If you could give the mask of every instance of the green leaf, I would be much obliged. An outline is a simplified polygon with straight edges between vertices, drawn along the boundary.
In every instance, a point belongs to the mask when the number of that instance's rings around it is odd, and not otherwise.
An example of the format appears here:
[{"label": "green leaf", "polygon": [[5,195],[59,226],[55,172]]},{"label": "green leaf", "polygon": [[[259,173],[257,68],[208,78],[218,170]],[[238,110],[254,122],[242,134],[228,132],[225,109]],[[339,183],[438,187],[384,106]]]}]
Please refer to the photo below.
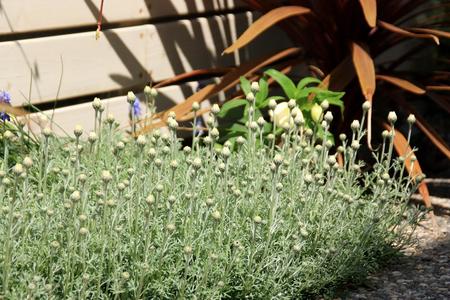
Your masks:
[{"label": "green leaf", "polygon": [[289,99],[294,99],[296,95],[296,91],[297,91],[296,87],[292,80],[282,73],[274,69],[270,69],[264,72],[266,74],[273,78],[282,88],[284,92]]},{"label": "green leaf", "polygon": [[262,109],[267,107],[270,100],[272,100],[272,99],[276,101],[283,100],[285,99],[285,97],[279,96],[272,96],[267,98],[258,106],[257,107],[261,109]]},{"label": "green leaf", "polygon": [[313,77],[306,77],[299,81],[299,83],[297,85],[297,90],[299,91],[304,88],[308,85],[312,83],[315,83],[320,84],[321,82],[322,81],[318,79]]},{"label": "green leaf", "polygon": [[255,103],[257,107],[262,107],[259,105],[264,102],[267,97],[269,93],[268,83],[266,77],[265,79],[264,77],[259,80],[259,91],[256,96],[256,101]]},{"label": "green leaf", "polygon": [[228,101],[223,104],[220,111],[218,115],[219,118],[233,118],[233,115],[238,116],[234,118],[241,118],[244,113],[244,109],[242,106],[248,105],[248,101],[243,99],[235,99]]},{"label": "green leaf", "polygon": [[241,88],[244,93],[244,95],[246,95],[251,92],[251,84],[249,80],[243,76],[241,76],[240,79],[240,84]]}]

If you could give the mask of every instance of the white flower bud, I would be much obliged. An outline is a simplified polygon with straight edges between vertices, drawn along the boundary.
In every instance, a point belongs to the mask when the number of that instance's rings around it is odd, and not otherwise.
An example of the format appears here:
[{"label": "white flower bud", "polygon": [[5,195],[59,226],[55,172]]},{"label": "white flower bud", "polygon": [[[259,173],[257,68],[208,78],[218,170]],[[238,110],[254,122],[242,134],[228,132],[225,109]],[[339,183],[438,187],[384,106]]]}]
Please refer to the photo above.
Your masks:
[{"label": "white flower bud", "polygon": [[250,123],[249,127],[252,131],[256,131],[259,127],[258,128],[258,123],[254,121]]},{"label": "white flower bud", "polygon": [[331,111],[327,111],[324,116],[324,120],[329,124],[332,122],[333,118],[332,112]]},{"label": "white flower bud", "polygon": [[212,138],[209,136],[207,136],[203,138],[203,142],[207,145],[208,145],[212,143]]},{"label": "white flower bud", "polygon": [[388,121],[392,124],[394,124],[397,120],[397,116],[395,112],[394,111],[390,111],[392,112],[389,112],[388,117]]},{"label": "white flower bud", "polygon": [[257,122],[260,127],[263,127],[266,122],[262,116],[258,118]]},{"label": "white flower bud", "polygon": [[78,202],[81,198],[81,195],[79,191],[75,191],[70,195],[70,199],[74,202]]},{"label": "white flower bud", "polygon": [[218,104],[213,104],[212,109],[211,107],[211,112],[215,115],[219,114],[220,110],[220,108]]},{"label": "white flower bud", "polygon": [[107,170],[103,170],[101,173],[101,177],[102,181],[104,181],[106,183],[112,180],[112,176],[110,172]]},{"label": "white flower bud", "polygon": [[259,84],[257,81],[253,81],[251,84],[251,89],[252,93],[256,94],[257,93],[258,93],[260,89]]},{"label": "white flower bud", "polygon": [[195,101],[195,103],[194,101],[192,105],[192,109],[195,113],[196,112],[200,109],[200,107],[199,103]]},{"label": "white flower bud", "polygon": [[139,146],[145,146],[146,143],[146,139],[144,135],[139,135],[136,141]]},{"label": "white flower bud", "polygon": [[247,101],[252,102],[256,101],[255,100],[255,97],[253,93],[251,92],[247,94],[246,97]]},{"label": "white flower bud", "polygon": [[271,99],[268,104],[269,109],[274,110],[276,108],[277,104],[277,102],[273,99]]},{"label": "white flower bud", "polygon": [[131,105],[133,105],[136,99],[136,98],[135,94],[131,91],[129,91],[127,95],[127,102]]},{"label": "white flower bud", "polygon": [[[51,136],[52,135],[52,131],[49,127],[45,127],[42,131],[42,134],[45,135],[43,136],[47,138]],[[6,132],[5,133],[6,135]]]},{"label": "white flower bud", "polygon": [[281,165],[282,161],[283,163],[283,158],[280,154],[276,154],[274,158],[274,163],[277,165]]},{"label": "white flower bud", "polygon": [[351,129],[354,131],[358,130],[360,126],[360,124],[358,120],[353,120],[351,124]]},{"label": "white flower bud", "polygon": [[18,176],[21,175],[24,171],[23,165],[19,163],[17,163],[13,168],[13,170],[14,174]]},{"label": "white flower bud", "polygon": [[215,126],[210,132],[211,137],[215,138],[219,137],[219,132],[217,128]]},{"label": "white flower bud", "polygon": [[111,125],[115,122],[115,119],[113,114],[109,113],[106,119],[107,123]]},{"label": "white flower bud", "polygon": [[327,100],[323,100],[320,105],[323,110],[327,110],[329,107],[329,102]]},{"label": "white flower bud", "polygon": [[92,131],[92,132],[89,133],[88,137],[88,141],[92,144],[96,141],[97,141],[98,138],[96,133]]},{"label": "white flower bud", "polygon": [[322,107],[320,105],[316,104],[315,103],[311,109],[311,117],[314,122],[319,123],[321,120],[322,115],[323,111]]},{"label": "white flower bud", "polygon": [[158,90],[155,88],[151,88],[150,93],[150,94],[154,99],[158,94]]},{"label": "white flower bud", "polygon": [[99,99],[101,98],[95,97],[92,103],[92,108],[93,106],[94,110],[99,110],[101,108],[102,104],[101,100]]},{"label": "white flower bud", "polygon": [[198,169],[202,166],[202,162],[200,158],[198,157],[196,157],[192,162],[193,167],[197,169]]},{"label": "white flower bud", "polygon": [[217,211],[215,211],[211,214],[213,219],[218,221],[219,220],[221,219],[221,215],[219,211],[215,210]]},{"label": "white flower bud", "polygon": [[296,100],[294,99],[290,99],[288,102],[288,106],[290,110],[291,108],[291,110],[295,108],[296,106]]},{"label": "white flower bud", "polygon": [[77,137],[80,137],[83,133],[83,127],[80,125],[76,125],[73,132],[75,133],[73,134]]},{"label": "white flower bud", "polygon": [[30,157],[26,157],[23,159],[23,163],[25,167],[26,168],[28,169],[32,167],[33,163],[33,161]]},{"label": "white flower bud", "polygon": [[221,152],[222,156],[226,158],[230,157],[231,153],[230,149],[227,147],[223,147]]},{"label": "white flower bud", "polygon": [[357,140],[353,140],[355,141],[352,141],[351,146],[352,149],[354,150],[358,150],[360,148],[360,144]]},{"label": "white flower bud", "polygon": [[365,101],[362,106],[363,111],[367,112],[371,107],[371,103],[369,101]]},{"label": "white flower bud", "polygon": [[260,216],[256,215],[253,219],[253,220],[256,224],[260,224],[262,222],[262,218]]},{"label": "white flower bud", "polygon": [[175,130],[177,129],[179,124],[178,123],[174,118],[169,118],[168,121],[168,126],[171,130]]},{"label": "white flower bud", "polygon": [[407,122],[411,125],[415,123],[416,121],[415,115],[414,114],[410,114],[407,119]]},{"label": "white flower bud", "polygon": [[244,137],[240,136],[238,137],[237,137],[236,141],[239,145],[243,145],[246,141],[246,139]]}]

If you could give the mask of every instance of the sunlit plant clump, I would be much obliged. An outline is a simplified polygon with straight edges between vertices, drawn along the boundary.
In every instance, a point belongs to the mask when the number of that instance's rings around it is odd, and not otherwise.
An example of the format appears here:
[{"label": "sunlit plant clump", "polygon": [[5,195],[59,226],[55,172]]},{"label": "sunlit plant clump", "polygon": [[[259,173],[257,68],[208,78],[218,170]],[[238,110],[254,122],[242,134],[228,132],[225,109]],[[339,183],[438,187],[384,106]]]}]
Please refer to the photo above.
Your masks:
[{"label": "sunlit plant clump", "polygon": [[[62,299],[171,299],[180,298],[219,299],[224,298],[295,299],[329,291],[343,282],[363,277],[408,242],[407,231],[423,214],[406,204],[420,179],[411,180],[404,172],[407,159],[392,160],[394,130],[384,132],[382,149],[374,155],[377,161],[371,173],[365,173],[357,156],[364,133],[364,119],[352,123],[352,137],[342,135],[335,154],[330,141],[316,139],[318,128],[305,130],[304,123],[293,118],[292,126],[285,126],[281,144],[257,144],[264,122],[255,120],[248,123],[248,136],[236,138],[236,150],[232,151],[228,142],[220,150],[214,146],[220,134],[216,127],[220,108],[214,105],[208,122],[208,135],[200,139],[194,131],[193,146],[182,148],[176,133],[178,125],[174,113],[169,115],[167,132],[154,131],[151,135],[131,139],[119,132],[112,116],[105,118],[94,132],[85,133],[79,125],[74,130],[72,139],[55,137],[49,129],[43,129],[38,146],[10,168],[4,160],[0,174],[0,295],[7,299],[43,298]],[[332,112],[324,112],[320,126],[326,133],[333,118]],[[101,101],[95,100],[96,124],[102,119]],[[12,135],[4,133],[4,150],[8,149]],[[392,113],[388,118],[393,128],[397,116]],[[339,165],[337,153],[343,158],[343,164]],[[249,96],[251,108],[256,104]]]}]

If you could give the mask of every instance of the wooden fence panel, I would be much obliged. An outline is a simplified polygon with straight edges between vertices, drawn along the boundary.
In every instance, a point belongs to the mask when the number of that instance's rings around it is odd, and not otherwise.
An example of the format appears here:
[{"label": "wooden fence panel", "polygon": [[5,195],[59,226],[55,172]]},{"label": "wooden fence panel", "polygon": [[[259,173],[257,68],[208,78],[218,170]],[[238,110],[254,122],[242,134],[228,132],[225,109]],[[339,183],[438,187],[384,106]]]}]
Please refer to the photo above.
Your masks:
[{"label": "wooden fence panel", "polygon": [[288,44],[286,37],[278,31],[267,34],[256,43],[251,44],[236,55],[221,56],[221,52],[228,45],[252,23],[254,15],[249,12],[233,15],[217,16],[150,25],[143,25],[107,30],[99,40],[95,40],[93,32],[89,32],[0,43],[0,88],[11,92],[14,106],[23,105],[29,92],[30,82],[32,77],[31,102],[35,104],[54,100],[58,93],[58,100],[96,94],[135,86],[149,82],[149,73],[154,81],[162,80],[193,69],[233,65],[237,64],[251,56],[256,57],[273,52],[274,47],[278,49]]},{"label": "wooden fence panel", "polygon": [[[5,34],[31,32],[85,26],[95,26],[101,0],[0,0],[0,34]],[[185,16],[191,14],[218,12],[231,10],[243,6],[242,2],[238,0],[210,0],[206,1],[200,0],[105,0],[104,9],[104,20],[105,24],[149,20],[166,17]]]}]

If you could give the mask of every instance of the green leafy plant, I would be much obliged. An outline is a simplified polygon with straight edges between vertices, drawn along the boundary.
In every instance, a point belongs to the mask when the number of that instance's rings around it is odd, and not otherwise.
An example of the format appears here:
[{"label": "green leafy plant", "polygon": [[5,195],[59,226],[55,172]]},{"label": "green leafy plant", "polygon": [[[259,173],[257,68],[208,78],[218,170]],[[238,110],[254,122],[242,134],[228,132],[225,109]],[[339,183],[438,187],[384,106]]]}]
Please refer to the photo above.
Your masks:
[{"label": "green leafy plant", "polygon": [[[249,138],[236,138],[236,152],[230,149],[231,143],[225,141],[223,149],[214,149],[214,144],[220,137],[217,127],[218,107],[213,107],[208,122],[208,135],[203,138],[204,147],[194,141],[194,147],[181,147],[176,135],[178,124],[174,113],[168,114],[168,131],[153,130],[151,135],[131,139],[118,131],[112,116],[101,122],[101,104],[97,98],[93,106],[97,113],[95,123],[100,125],[92,132],[86,133],[77,125],[71,138],[57,138],[46,128],[39,139],[39,147],[34,147],[11,168],[7,159],[1,161],[3,168],[0,172],[0,295],[7,299],[46,298],[105,299],[169,299],[180,298],[227,299],[258,298],[297,299],[330,292],[343,283],[356,278],[361,278],[384,262],[409,242],[409,229],[417,224],[422,212],[407,202],[423,176],[405,177],[405,166],[415,169],[414,151],[410,149],[404,159],[392,159],[396,130],[383,132],[383,147],[373,155],[377,162],[370,173],[363,172],[363,163],[356,158],[365,132],[363,125],[367,114],[367,103],[362,119],[351,124],[351,137],[340,136],[336,154],[330,141],[316,139],[317,128],[288,127],[280,145],[257,145],[258,134],[264,129],[248,125]],[[332,121],[332,113],[328,110],[319,126],[328,131]],[[397,116],[390,112],[389,123],[393,129]],[[6,152],[11,145],[9,139],[3,146]],[[134,98],[131,93],[127,99],[132,107]],[[337,153],[341,154],[343,161],[339,165]],[[197,113],[198,105],[191,107]]]},{"label": "green leafy plant", "polygon": [[[257,121],[261,117],[268,118],[270,109],[272,114],[275,107],[269,108],[271,101],[286,102],[291,100],[295,101],[295,105],[299,108],[305,124],[305,128],[315,128],[315,124],[320,121],[322,114],[322,108],[319,109],[318,115],[314,118],[311,111],[314,105],[319,106],[323,103],[323,106],[327,108],[330,104],[339,107],[342,113],[344,108],[342,99],[344,92],[334,92],[320,87],[321,81],[313,77],[305,77],[296,84],[288,77],[282,73],[274,69],[268,69],[258,81],[253,83],[256,88],[252,90],[252,83],[246,78],[242,76],[240,80],[241,91],[246,96],[251,95],[255,98],[253,110],[254,112],[253,121]],[[218,116],[219,120],[219,128],[222,133],[220,141],[223,143],[228,140],[234,142],[237,136],[247,136],[248,130],[245,124],[250,121],[249,109],[253,104],[247,99],[237,98],[228,101],[224,103]],[[284,95],[275,95],[269,96],[269,79],[276,81],[283,90]],[[272,123],[264,123],[262,135],[265,137],[271,134],[278,136],[283,132],[283,128],[278,128],[274,133]],[[324,131],[319,128],[318,137],[323,138]],[[330,133],[327,138],[334,142],[333,136]]]}]

